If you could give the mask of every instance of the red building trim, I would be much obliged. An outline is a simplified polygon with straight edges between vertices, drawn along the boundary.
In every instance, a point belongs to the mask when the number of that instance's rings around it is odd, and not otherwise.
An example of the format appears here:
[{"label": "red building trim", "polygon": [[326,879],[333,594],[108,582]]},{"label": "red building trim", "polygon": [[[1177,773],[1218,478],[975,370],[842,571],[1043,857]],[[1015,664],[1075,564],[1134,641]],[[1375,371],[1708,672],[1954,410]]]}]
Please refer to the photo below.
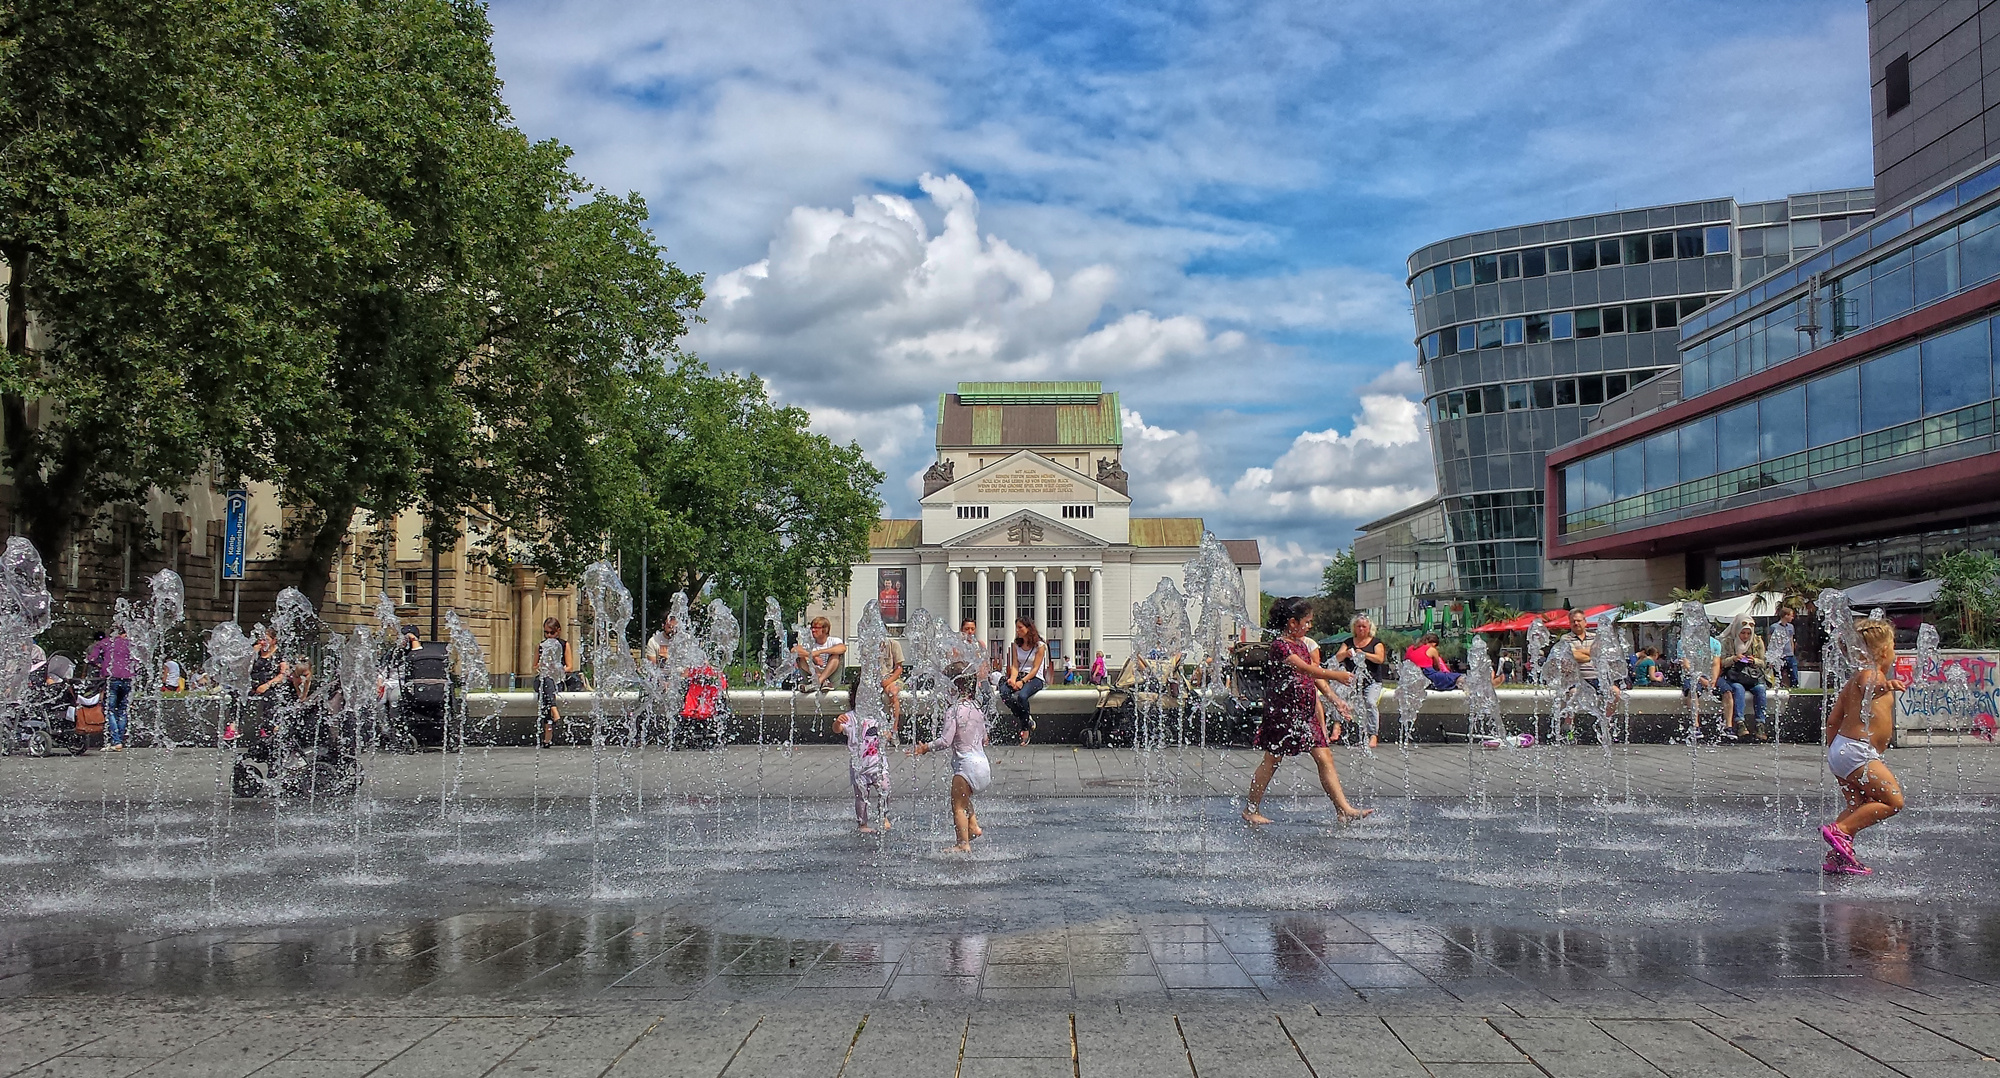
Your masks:
[{"label": "red building trim", "polygon": [[1731,544],[1795,538],[1819,530],[1868,521],[1879,522],[1884,533],[1894,533],[1899,518],[1931,515],[1946,508],[1961,508],[1972,514],[2000,511],[2000,453],[1986,453],[1944,463],[1629,531],[1602,535],[1575,542],[1562,542],[1554,530],[1557,514],[1549,514],[1551,558],[1644,558],[1714,547],[1722,537]]},{"label": "red building trim", "polygon": [[[1722,410],[1786,384],[1797,382],[1868,354],[1881,351],[2000,307],[2000,279],[1744,378],[1719,391],[1677,404],[1560,447],[1547,453],[1545,468],[1545,550],[1552,561],[1580,557],[1644,557],[1717,545],[1710,531],[1727,528],[1729,542],[1748,542],[1792,532],[1803,533],[1825,525],[1823,506],[1836,504],[1843,515],[1905,513],[1900,502],[1911,498],[1926,512],[1954,506],[1953,497],[1964,497],[1969,507],[1994,497],[2000,477],[2000,453],[1708,514],[1643,529],[1565,542],[1560,529],[1562,498],[1561,468],[1576,460],[1635,442],[1659,431]],[[1944,490],[1932,479],[1943,471],[1954,474],[1971,465],[1977,480],[1970,488],[1954,480]],[[1782,516],[1788,523],[1779,530],[1770,522]]]},{"label": "red building trim", "polygon": [[1724,389],[1695,398],[1596,433],[1550,451],[1546,456],[1551,476],[1561,464],[1624,444],[1705,414],[1717,412],[1782,385],[1799,380],[1859,357],[1928,333],[2000,305],[2000,279],[1736,381]]}]

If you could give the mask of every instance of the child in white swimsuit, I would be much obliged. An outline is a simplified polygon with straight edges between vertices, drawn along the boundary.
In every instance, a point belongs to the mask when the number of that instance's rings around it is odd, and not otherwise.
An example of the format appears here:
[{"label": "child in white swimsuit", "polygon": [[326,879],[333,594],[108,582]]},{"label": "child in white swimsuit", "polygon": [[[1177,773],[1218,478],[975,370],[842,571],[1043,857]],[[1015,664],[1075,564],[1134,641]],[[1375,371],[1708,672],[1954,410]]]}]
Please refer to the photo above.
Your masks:
[{"label": "child in white swimsuit", "polygon": [[1899,813],[1905,802],[1898,782],[1881,757],[1894,734],[1894,692],[1901,688],[1892,675],[1895,661],[1893,627],[1884,621],[1868,620],[1857,628],[1874,664],[1860,671],[1841,691],[1829,715],[1825,731],[1828,765],[1841,790],[1845,804],[1840,817],[1820,830],[1831,851],[1822,869],[1830,874],[1867,875],[1873,872],[1859,860],[1852,841],[1861,830]]},{"label": "child in white swimsuit", "polygon": [[910,754],[920,756],[936,750],[949,750],[952,754],[951,792],[954,821],[958,842],[952,849],[957,852],[970,852],[972,840],[983,835],[972,802],[972,795],[988,788],[991,781],[990,765],[984,749],[987,739],[987,721],[985,713],[970,699],[977,687],[977,673],[965,663],[954,663],[945,672],[956,702],[945,712],[937,740],[914,746]]},{"label": "child in white swimsuit", "polygon": [[881,831],[891,828],[887,810],[890,789],[888,769],[882,749],[883,732],[879,718],[850,711],[840,716],[836,723],[836,731],[846,734],[850,756],[850,776],[859,831],[869,833],[877,831],[869,823],[869,791],[873,790],[880,799]]}]

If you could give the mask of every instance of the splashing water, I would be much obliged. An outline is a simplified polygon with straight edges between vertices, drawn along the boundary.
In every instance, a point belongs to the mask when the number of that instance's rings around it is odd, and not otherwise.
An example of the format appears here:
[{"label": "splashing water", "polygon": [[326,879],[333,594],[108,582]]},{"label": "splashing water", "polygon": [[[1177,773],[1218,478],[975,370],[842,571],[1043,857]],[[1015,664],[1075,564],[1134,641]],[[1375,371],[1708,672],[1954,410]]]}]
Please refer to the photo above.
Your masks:
[{"label": "splashing water", "polygon": [[10,537],[0,558],[0,703],[11,705],[22,699],[38,657],[35,639],[52,625],[52,605],[43,562],[32,544],[22,536]]}]

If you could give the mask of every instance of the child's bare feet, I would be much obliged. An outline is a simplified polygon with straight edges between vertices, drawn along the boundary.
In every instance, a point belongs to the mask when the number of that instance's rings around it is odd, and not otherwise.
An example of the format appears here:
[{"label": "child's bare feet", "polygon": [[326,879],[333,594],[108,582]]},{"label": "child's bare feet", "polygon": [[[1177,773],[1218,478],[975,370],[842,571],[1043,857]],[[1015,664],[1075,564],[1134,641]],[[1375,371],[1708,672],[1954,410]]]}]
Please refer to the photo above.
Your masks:
[{"label": "child's bare feet", "polygon": [[861,824],[858,828],[859,833],[863,833],[872,834],[876,833],[876,829],[868,824]]},{"label": "child's bare feet", "polygon": [[1340,819],[1345,822],[1357,821],[1373,814],[1376,809],[1357,809],[1351,806],[1338,809]]},{"label": "child's bare feet", "polygon": [[971,852],[971,847],[969,842],[960,843],[948,848],[948,852],[952,852],[967,853]]},{"label": "child's bare feet", "polygon": [[884,817],[881,822],[880,830],[886,833],[892,828],[888,818]]},{"label": "child's bare feet", "polygon": [[1270,824],[1274,822],[1256,809],[1246,809],[1242,814],[1243,819],[1247,824],[1258,825]]}]

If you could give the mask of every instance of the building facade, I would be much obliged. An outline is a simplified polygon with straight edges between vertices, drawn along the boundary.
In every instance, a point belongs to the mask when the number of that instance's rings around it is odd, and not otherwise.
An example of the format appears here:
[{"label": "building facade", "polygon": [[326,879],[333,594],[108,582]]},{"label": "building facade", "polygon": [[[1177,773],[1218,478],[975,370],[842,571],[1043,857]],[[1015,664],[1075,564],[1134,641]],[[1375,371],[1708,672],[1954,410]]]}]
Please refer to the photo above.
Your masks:
[{"label": "building facade", "polygon": [[[1133,518],[1122,458],[1122,423],[1117,394],[1104,392],[1099,382],[962,383],[938,402],[935,462],[925,476],[920,518],[879,521],[873,532],[868,562],[853,566],[847,592],[822,608],[840,635],[850,635],[868,600],[876,600],[894,634],[919,607],[960,624],[972,620],[996,652],[1017,617],[1033,617],[1054,653],[1085,667],[1100,650],[1114,668],[1130,655],[1132,604],[1150,594],[1164,576],[1180,586],[1182,566],[1197,552],[1204,532],[1200,518]],[[1256,540],[1225,540],[1248,598],[1258,595],[1260,559]]]},{"label": "building facade", "polygon": [[2000,69],[1977,45],[1983,29],[2000,34],[2000,4],[1870,3],[1877,183],[1894,198],[1871,223],[1795,264],[1751,282],[1680,325],[1681,394],[1549,454],[1551,555],[1567,560],[1647,558],[1697,585],[1741,586],[1752,558],[1797,546],[1838,577],[1916,576],[1937,552],[1993,544],[2000,511],[2000,443],[1995,440],[1997,335],[2000,331],[2000,156],[1985,135],[1985,81]]},{"label": "building facade", "polygon": [[1355,604],[1357,612],[1369,615],[1379,627],[1403,629],[1425,625],[1425,610],[1434,608],[1440,596],[1448,597],[1456,593],[1446,537],[1446,524],[1441,499],[1433,498],[1362,526],[1353,547],[1357,573]]},{"label": "building facade", "polygon": [[[1715,199],[1600,214],[1463,235],[1427,246],[1409,257],[1408,272],[1451,574],[1451,598],[1488,599],[1526,610],[1550,607],[1575,589],[1614,583],[1619,572],[1600,565],[1597,579],[1578,582],[1571,567],[1552,568],[1544,548],[1545,456],[1551,449],[1581,438],[1606,404],[1659,392],[1656,380],[1676,373],[1681,326],[1748,277],[1759,276],[1825,248],[1868,220],[1874,203],[1871,190],[1815,192],[1757,204]],[[1636,586],[1647,570],[1636,564],[1622,569]]]}]

